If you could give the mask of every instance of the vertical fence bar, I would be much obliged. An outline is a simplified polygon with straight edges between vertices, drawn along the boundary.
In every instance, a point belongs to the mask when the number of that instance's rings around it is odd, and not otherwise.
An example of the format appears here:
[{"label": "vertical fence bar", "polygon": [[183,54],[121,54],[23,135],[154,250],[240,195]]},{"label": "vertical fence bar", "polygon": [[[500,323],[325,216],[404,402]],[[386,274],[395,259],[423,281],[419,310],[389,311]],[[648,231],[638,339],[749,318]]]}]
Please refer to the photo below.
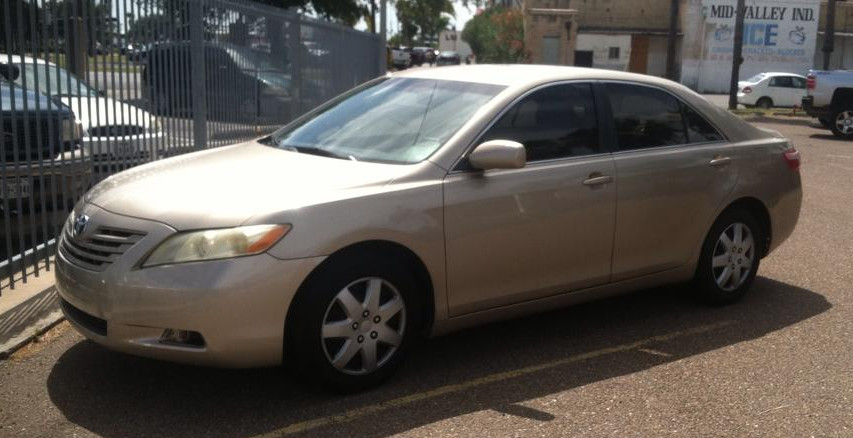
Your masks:
[{"label": "vertical fence bar", "polygon": [[207,118],[206,96],[204,92],[199,92],[198,84],[205,84],[205,52],[204,31],[201,0],[188,0],[189,4],[190,26],[190,60],[192,67],[192,82],[195,91],[192,96],[192,114],[194,149],[205,149],[207,141],[207,128],[206,124]]}]

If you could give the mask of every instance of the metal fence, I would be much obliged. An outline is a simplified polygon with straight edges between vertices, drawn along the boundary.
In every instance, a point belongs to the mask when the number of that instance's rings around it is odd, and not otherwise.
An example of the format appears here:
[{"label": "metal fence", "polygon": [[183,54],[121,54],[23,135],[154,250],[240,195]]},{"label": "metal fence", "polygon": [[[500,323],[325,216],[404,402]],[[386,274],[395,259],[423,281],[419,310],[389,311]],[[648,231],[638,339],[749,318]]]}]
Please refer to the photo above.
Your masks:
[{"label": "metal fence", "polygon": [[74,203],[89,187],[112,174],[143,163],[193,151],[230,144],[262,136],[347,89],[383,73],[384,51],[378,36],[296,14],[292,11],[240,0],[2,0],[0,8],[0,113],[2,124],[0,144],[0,292],[52,268],[53,243]]}]

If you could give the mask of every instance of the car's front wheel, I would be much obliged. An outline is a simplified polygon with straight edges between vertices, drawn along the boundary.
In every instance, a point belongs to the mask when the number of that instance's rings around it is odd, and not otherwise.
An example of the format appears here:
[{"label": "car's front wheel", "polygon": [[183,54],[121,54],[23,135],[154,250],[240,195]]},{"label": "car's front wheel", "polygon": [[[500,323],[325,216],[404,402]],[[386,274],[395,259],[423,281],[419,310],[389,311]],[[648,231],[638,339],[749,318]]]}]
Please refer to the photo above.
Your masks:
[{"label": "car's front wheel", "polygon": [[420,302],[414,277],[403,263],[391,257],[372,256],[339,259],[312,277],[299,293],[292,310],[292,322],[288,327],[285,362],[293,364],[321,384],[339,392],[354,392],[376,386],[391,376],[399,367],[416,335],[420,320]]},{"label": "car's front wheel", "polygon": [[752,285],[760,264],[762,235],[762,231],[752,214],[745,210],[730,210],[719,217],[712,227],[704,242],[694,281],[702,300],[709,303],[720,305],[733,303],[742,297]]}]

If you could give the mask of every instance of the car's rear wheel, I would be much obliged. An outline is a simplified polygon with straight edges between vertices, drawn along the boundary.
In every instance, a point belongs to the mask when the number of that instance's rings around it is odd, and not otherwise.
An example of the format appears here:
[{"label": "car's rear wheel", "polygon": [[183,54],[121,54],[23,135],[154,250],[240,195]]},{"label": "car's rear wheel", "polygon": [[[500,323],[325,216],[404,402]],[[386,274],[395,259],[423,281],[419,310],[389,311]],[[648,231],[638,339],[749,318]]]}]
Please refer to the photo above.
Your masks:
[{"label": "car's rear wheel", "polygon": [[354,392],[376,386],[391,376],[400,366],[416,336],[421,306],[414,277],[404,264],[390,257],[371,256],[340,259],[313,276],[301,290],[292,310],[292,324],[288,324],[287,342],[284,360],[323,385],[340,392]]},{"label": "car's rear wheel", "polygon": [[704,301],[713,304],[721,305],[733,303],[742,297],[752,285],[760,264],[761,253],[762,231],[755,218],[747,210],[730,210],[721,215],[713,225],[704,242],[694,281],[699,293],[699,297]]},{"label": "car's rear wheel", "polygon": [[768,109],[772,108],[773,104],[773,102],[770,98],[766,97],[762,97],[756,102],[756,106],[762,109]]},{"label": "car's rear wheel", "polygon": [[848,139],[853,139],[853,109],[842,109],[835,112],[833,119],[833,122],[830,127],[834,135],[839,138]]}]

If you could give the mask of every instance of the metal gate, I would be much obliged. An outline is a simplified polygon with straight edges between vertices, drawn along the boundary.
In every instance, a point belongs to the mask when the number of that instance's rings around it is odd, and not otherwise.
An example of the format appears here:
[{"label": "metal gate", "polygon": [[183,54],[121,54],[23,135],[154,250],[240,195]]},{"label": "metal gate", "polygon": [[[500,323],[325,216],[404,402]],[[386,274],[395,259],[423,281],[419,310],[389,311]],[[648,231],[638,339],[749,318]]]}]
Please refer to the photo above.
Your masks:
[{"label": "metal gate", "polygon": [[382,73],[383,54],[380,37],[269,6],[241,0],[4,0],[0,6],[0,113],[2,124],[0,164],[0,293],[51,268],[55,240],[72,206],[87,189],[106,177],[134,166],[175,155],[252,139],[270,132],[334,96]]}]

